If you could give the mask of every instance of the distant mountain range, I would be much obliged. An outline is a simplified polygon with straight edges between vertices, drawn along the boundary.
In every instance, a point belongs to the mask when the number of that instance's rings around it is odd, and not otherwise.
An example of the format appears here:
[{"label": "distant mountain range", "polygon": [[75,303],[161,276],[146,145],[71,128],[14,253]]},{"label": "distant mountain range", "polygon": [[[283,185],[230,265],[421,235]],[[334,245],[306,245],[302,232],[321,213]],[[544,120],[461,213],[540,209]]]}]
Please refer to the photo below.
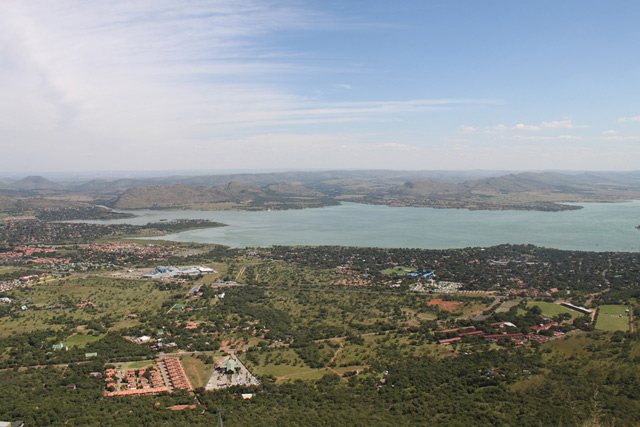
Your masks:
[{"label": "distant mountain range", "polygon": [[405,206],[453,207],[475,209],[531,209],[554,210],[568,208],[561,202],[616,201],[640,198],[640,172],[583,172],[579,173],[531,172],[505,174],[483,171],[450,172],[446,171],[373,171],[348,171],[292,172],[220,175],[178,176],[108,180],[96,179],[86,182],[58,183],[39,176],[30,176],[16,181],[0,183],[0,194],[13,197],[62,197],[76,195],[121,209],[160,208],[175,209],[195,208],[200,209],[279,209],[323,206],[344,201]]}]

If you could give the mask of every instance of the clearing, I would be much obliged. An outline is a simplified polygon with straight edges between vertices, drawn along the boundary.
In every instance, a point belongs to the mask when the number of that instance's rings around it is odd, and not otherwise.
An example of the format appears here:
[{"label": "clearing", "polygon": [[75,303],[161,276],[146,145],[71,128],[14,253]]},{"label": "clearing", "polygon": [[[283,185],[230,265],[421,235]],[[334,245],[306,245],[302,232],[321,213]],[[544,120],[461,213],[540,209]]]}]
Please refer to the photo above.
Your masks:
[{"label": "clearing", "polygon": [[597,318],[595,328],[597,329],[609,331],[628,331],[630,324],[630,311],[628,314],[629,307],[622,305],[603,305],[598,308]]}]

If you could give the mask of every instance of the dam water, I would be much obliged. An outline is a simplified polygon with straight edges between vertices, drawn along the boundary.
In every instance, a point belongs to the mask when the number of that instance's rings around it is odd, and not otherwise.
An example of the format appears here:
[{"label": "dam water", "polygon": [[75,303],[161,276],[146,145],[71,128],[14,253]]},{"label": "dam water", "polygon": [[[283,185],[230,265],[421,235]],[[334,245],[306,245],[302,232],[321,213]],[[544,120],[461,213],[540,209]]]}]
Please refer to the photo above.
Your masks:
[{"label": "dam water", "polygon": [[505,243],[534,245],[562,249],[596,251],[640,251],[640,230],[636,229],[640,222],[640,201],[622,203],[581,203],[582,209],[557,212],[519,211],[472,211],[461,209],[442,209],[380,206],[351,203],[321,208],[277,211],[163,211],[145,210],[133,211],[139,217],[106,221],[85,221],[97,223],[120,223],[141,224],[176,219],[207,219],[228,224],[227,227],[192,230],[165,236],[159,239],[183,242],[217,243],[235,247],[263,247],[275,245],[328,245],[423,248],[438,249],[489,246]]}]

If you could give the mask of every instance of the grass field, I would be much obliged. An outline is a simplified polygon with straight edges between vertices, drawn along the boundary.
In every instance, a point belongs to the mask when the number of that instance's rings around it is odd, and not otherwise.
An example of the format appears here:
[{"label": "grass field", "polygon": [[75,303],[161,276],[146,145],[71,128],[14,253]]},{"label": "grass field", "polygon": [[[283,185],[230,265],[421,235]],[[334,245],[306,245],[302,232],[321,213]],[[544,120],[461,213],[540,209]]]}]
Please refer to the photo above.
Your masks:
[{"label": "grass field", "polygon": [[118,370],[125,371],[129,369],[136,369],[145,368],[151,366],[155,363],[153,360],[143,360],[145,361],[140,361],[114,364]]},{"label": "grass field", "polygon": [[621,305],[603,305],[598,308],[597,320],[594,328],[607,331],[628,331],[630,324],[629,317],[625,311],[630,307]]},{"label": "grass field", "polygon": [[207,383],[218,361],[217,359],[214,364],[206,364],[201,360],[193,356],[185,356],[180,358],[181,360],[184,370],[191,384],[195,388],[200,387],[204,387]]},{"label": "grass field", "polygon": [[66,339],[63,343],[69,347],[78,347],[83,348],[89,343],[97,341],[105,335],[93,336],[94,335],[75,334]]},{"label": "grass field", "polygon": [[397,267],[386,269],[381,271],[382,274],[391,275],[391,274],[400,275],[407,274],[407,273],[415,271],[415,268],[405,267],[401,266],[397,266]]},{"label": "grass field", "polygon": [[255,364],[245,361],[250,370],[256,375],[271,375],[277,378],[294,374],[299,374],[310,371],[312,369],[301,360],[294,350],[287,348],[281,348],[279,349],[272,349],[265,352],[261,352],[258,357],[259,363]]},{"label": "grass field", "polygon": [[522,300],[520,297],[516,299],[504,301],[496,310],[496,313],[500,313],[507,312],[513,307],[518,305]]},{"label": "grass field", "polygon": [[278,380],[278,382],[286,381],[303,380],[313,380],[322,378],[325,375],[332,372],[325,368],[315,369],[309,369],[307,371],[295,373],[285,377]]},{"label": "grass field", "polygon": [[[6,317],[0,320],[0,338],[16,332],[23,333],[46,329],[56,330],[62,327],[51,320],[56,317],[64,317],[81,324],[104,315],[108,315],[114,318],[116,328],[127,327],[137,324],[137,320],[127,319],[126,315],[161,307],[160,306],[171,294],[157,290],[152,282],[103,278],[88,278],[76,276],[58,282],[32,286],[11,290],[11,297],[16,303],[30,307],[25,311],[17,312],[15,317]],[[93,307],[80,308],[75,305],[84,301],[92,301]],[[34,310],[36,306],[49,309]]]},{"label": "grass field", "polygon": [[545,302],[534,301],[527,304],[527,307],[539,306],[541,310],[544,315],[551,317],[555,316],[561,313],[566,313],[570,314],[572,318],[582,317],[580,316],[584,315],[578,312],[562,306],[558,304]]}]

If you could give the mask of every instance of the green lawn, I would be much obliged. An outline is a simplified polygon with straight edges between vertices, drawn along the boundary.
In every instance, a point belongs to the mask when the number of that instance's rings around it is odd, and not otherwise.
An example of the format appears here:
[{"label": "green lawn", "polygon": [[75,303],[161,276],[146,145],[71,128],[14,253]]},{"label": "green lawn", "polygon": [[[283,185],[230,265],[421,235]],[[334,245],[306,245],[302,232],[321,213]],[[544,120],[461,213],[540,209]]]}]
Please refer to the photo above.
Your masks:
[{"label": "green lawn", "polygon": [[625,311],[630,307],[621,305],[603,305],[598,308],[597,320],[595,325],[596,329],[611,331],[629,331],[629,317]]},{"label": "green lawn", "polygon": [[206,385],[209,379],[214,370],[216,364],[206,364],[201,360],[193,356],[180,357],[185,372],[191,384],[194,388],[207,386]]},{"label": "green lawn", "polygon": [[153,360],[146,360],[144,361],[140,361],[123,363],[115,364],[115,365],[119,370],[124,371],[131,369],[136,369],[145,368],[151,366],[155,363]]},{"label": "green lawn", "polygon": [[84,347],[89,343],[97,341],[105,335],[94,336],[90,335],[79,334],[75,334],[66,339],[63,343],[69,347],[80,347],[80,348]]},{"label": "green lawn", "polygon": [[393,268],[389,268],[381,271],[383,273],[381,274],[392,275],[390,274],[400,275],[407,274],[407,273],[415,271],[415,268],[399,266]]},{"label": "green lawn", "polygon": [[310,371],[312,369],[300,359],[294,350],[287,348],[281,348],[279,349],[271,349],[260,353],[258,358],[260,362],[256,365],[243,359],[245,363],[254,374],[259,375],[271,375],[277,378]]},{"label": "green lawn", "polygon": [[570,314],[572,318],[575,318],[583,316],[583,314],[577,311],[572,310],[555,303],[552,303],[535,301],[527,303],[527,307],[537,306],[541,309],[543,314],[547,316],[552,317],[557,315],[561,313],[566,313]]},{"label": "green lawn", "polygon": [[519,304],[522,300],[520,297],[516,299],[504,301],[496,310],[496,313],[500,313],[507,312],[513,307]]}]

